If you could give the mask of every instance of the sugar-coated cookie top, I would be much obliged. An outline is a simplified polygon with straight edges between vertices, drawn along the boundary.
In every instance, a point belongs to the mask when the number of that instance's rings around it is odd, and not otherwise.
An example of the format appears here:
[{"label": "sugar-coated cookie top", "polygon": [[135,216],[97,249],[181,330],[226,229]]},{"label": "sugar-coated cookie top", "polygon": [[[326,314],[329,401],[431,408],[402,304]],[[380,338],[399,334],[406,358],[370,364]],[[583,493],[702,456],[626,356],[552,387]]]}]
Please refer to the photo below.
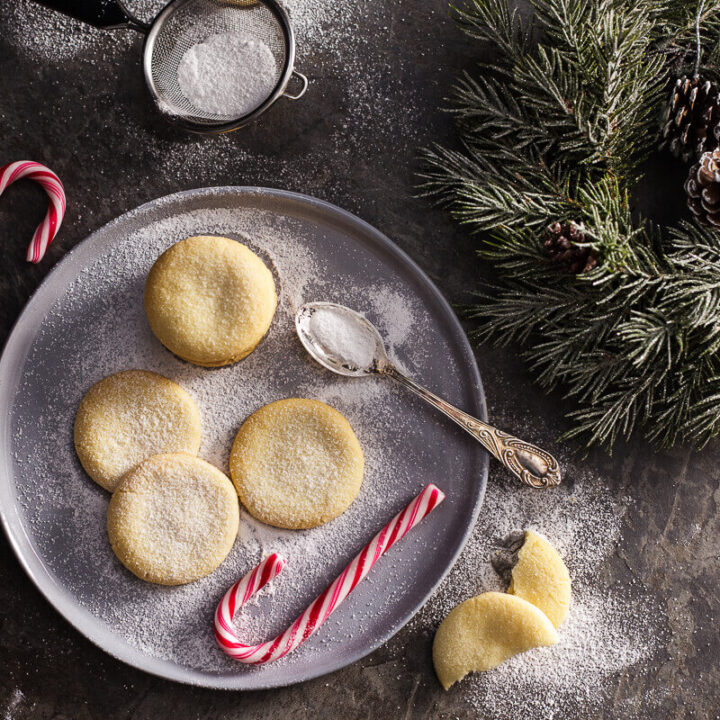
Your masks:
[{"label": "sugar-coated cookie top", "polygon": [[230,462],[231,475],[241,501],[251,514],[262,521],[275,526],[292,529],[313,528],[336,517],[346,510],[356,497],[362,483],[364,464],[362,449],[350,425],[340,413],[320,401],[304,399],[286,399],[271,403],[254,412],[240,428],[233,445]]},{"label": "sugar-coated cookie top", "polygon": [[152,455],[171,452],[198,453],[201,440],[201,420],[199,411],[191,395],[176,383],[154,372],[142,370],[127,370],[108,376],[91,387],[82,400],[75,418],[74,440],[77,453],[82,465],[91,478],[107,490],[113,491],[124,474]]},{"label": "sugar-coated cookie top", "polygon": [[260,258],[242,243],[219,236],[196,236],[176,243],[163,253],[152,267],[147,279],[144,298],[146,313],[153,332],[164,345],[181,358],[200,365],[213,366],[232,363],[249,354],[267,332],[275,312],[277,300],[273,275]]},{"label": "sugar-coated cookie top", "polygon": [[166,585],[178,585],[198,579],[212,572],[224,559],[234,543],[239,523],[239,509],[237,497],[231,482],[220,470],[200,459],[183,453],[156,455],[142,463],[126,476],[113,495],[108,508],[108,531],[112,547],[121,562],[141,579]]}]

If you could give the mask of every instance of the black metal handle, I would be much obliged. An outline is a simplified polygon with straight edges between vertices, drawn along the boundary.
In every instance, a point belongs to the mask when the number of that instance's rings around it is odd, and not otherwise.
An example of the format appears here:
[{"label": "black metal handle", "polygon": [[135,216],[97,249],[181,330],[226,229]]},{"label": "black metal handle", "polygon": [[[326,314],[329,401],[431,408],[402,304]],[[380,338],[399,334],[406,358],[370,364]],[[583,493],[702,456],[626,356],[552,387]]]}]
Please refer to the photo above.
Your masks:
[{"label": "black metal handle", "polygon": [[35,0],[41,4],[70,16],[76,19],[99,28],[109,28],[128,27],[143,31],[147,26],[128,12],[119,0]]}]

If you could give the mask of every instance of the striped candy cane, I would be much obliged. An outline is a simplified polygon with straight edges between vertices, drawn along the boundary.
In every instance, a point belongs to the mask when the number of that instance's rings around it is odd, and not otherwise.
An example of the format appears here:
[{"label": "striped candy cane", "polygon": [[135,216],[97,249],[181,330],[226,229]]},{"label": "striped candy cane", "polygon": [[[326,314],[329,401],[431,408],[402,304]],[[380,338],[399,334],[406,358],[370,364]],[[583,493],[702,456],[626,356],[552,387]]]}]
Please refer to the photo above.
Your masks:
[{"label": "striped candy cane", "polygon": [[30,262],[37,263],[41,260],[60,227],[65,213],[66,199],[63,185],[57,175],[44,165],[30,161],[19,161],[0,167],[0,196],[10,184],[20,179],[27,178],[36,181],[44,188],[50,200],[50,204],[45,217],[36,230],[27,250],[26,259]]},{"label": "striped candy cane", "polygon": [[363,579],[381,556],[444,500],[445,496],[436,486],[430,484],[403,510],[397,515],[372,539],[335,580],[295,621],[289,628],[272,640],[256,645],[245,645],[239,640],[232,627],[232,620],[237,607],[244,605],[257,591],[278,575],[286,561],[275,553],[267,558],[230,588],[219,603],[215,613],[215,636],[222,650],[231,657],[246,664],[261,664],[279,659],[295,649],[312,635]]}]

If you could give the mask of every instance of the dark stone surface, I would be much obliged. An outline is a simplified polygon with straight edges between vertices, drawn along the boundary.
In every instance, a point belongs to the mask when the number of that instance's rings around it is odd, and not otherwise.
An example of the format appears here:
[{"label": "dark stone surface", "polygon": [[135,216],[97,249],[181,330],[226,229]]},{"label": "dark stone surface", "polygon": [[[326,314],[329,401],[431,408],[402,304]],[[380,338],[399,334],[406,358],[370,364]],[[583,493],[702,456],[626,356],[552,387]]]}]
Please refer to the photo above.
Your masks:
[{"label": "dark stone surface", "polygon": [[[24,263],[24,248],[45,209],[44,193],[29,183],[14,185],[0,200],[0,337],[4,340],[23,306],[53,264],[93,229],[143,202],[180,189],[225,184],[274,186],[318,196],[351,210],[386,233],[419,262],[452,302],[462,302],[484,271],[473,255],[473,242],[446,215],[415,196],[416,148],[434,140],[452,140],[451,121],[436,109],[448,93],[453,73],[470,65],[470,47],[447,18],[446,0],[386,0],[367,4],[367,15],[339,53],[356,59],[352,69],[337,62],[338,53],[321,47],[300,48],[298,65],[310,76],[312,87],[301,103],[280,102],[258,124],[221,139],[190,137],[165,126],[153,111],[141,76],[139,43],[114,44],[110,53],[98,39],[71,59],[54,60],[30,53],[4,25],[15,12],[32,13],[28,0],[0,3],[0,163],[27,158],[47,163],[63,178],[69,197],[68,213],[60,235],[38,267]],[[467,699],[462,685],[445,694],[434,678],[430,657],[431,631],[414,623],[369,657],[333,675],[284,690],[238,694],[184,687],[141,673],[112,659],[66,624],[34,588],[3,538],[0,542],[0,712],[5,719],[105,718],[109,720],[155,718],[437,718],[492,717]],[[577,712],[585,718],[638,717],[718,717],[720,678],[720,595],[718,443],[699,453],[681,449],[656,455],[638,440],[608,456],[597,452],[582,462],[592,475],[613,478],[606,490],[621,502],[631,502],[614,555],[598,571],[605,583],[636,583],[654,598],[666,617],[667,639],[651,667],[624,669],[608,678],[608,701]],[[530,418],[527,425],[539,428],[534,440],[553,448],[564,405],[536,389],[514,351],[479,349],[478,360],[488,395],[490,417]],[[364,53],[367,57],[367,97],[347,88],[356,87]],[[645,708],[645,693],[662,689],[658,705]],[[501,470],[493,466],[489,482],[508,482]]]}]

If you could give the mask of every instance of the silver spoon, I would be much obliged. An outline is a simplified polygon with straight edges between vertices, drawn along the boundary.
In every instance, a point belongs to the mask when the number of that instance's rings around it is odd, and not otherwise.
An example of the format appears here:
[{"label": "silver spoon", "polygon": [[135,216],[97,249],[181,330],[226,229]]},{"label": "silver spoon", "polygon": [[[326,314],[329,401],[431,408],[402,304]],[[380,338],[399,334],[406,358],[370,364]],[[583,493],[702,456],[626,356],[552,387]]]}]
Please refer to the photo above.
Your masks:
[{"label": "silver spoon", "polygon": [[[304,347],[320,365],[342,376],[359,377],[374,374],[391,378],[413,392],[448,416],[481,443],[483,447],[524,483],[537,489],[560,485],[561,475],[558,461],[546,451],[501,431],[460,410],[410,379],[395,368],[389,359],[379,332],[364,316],[344,306],[326,302],[305,303],[296,313],[295,322],[297,333]],[[319,311],[323,311],[313,322],[313,317]],[[324,317],[325,326],[317,320]]]}]

